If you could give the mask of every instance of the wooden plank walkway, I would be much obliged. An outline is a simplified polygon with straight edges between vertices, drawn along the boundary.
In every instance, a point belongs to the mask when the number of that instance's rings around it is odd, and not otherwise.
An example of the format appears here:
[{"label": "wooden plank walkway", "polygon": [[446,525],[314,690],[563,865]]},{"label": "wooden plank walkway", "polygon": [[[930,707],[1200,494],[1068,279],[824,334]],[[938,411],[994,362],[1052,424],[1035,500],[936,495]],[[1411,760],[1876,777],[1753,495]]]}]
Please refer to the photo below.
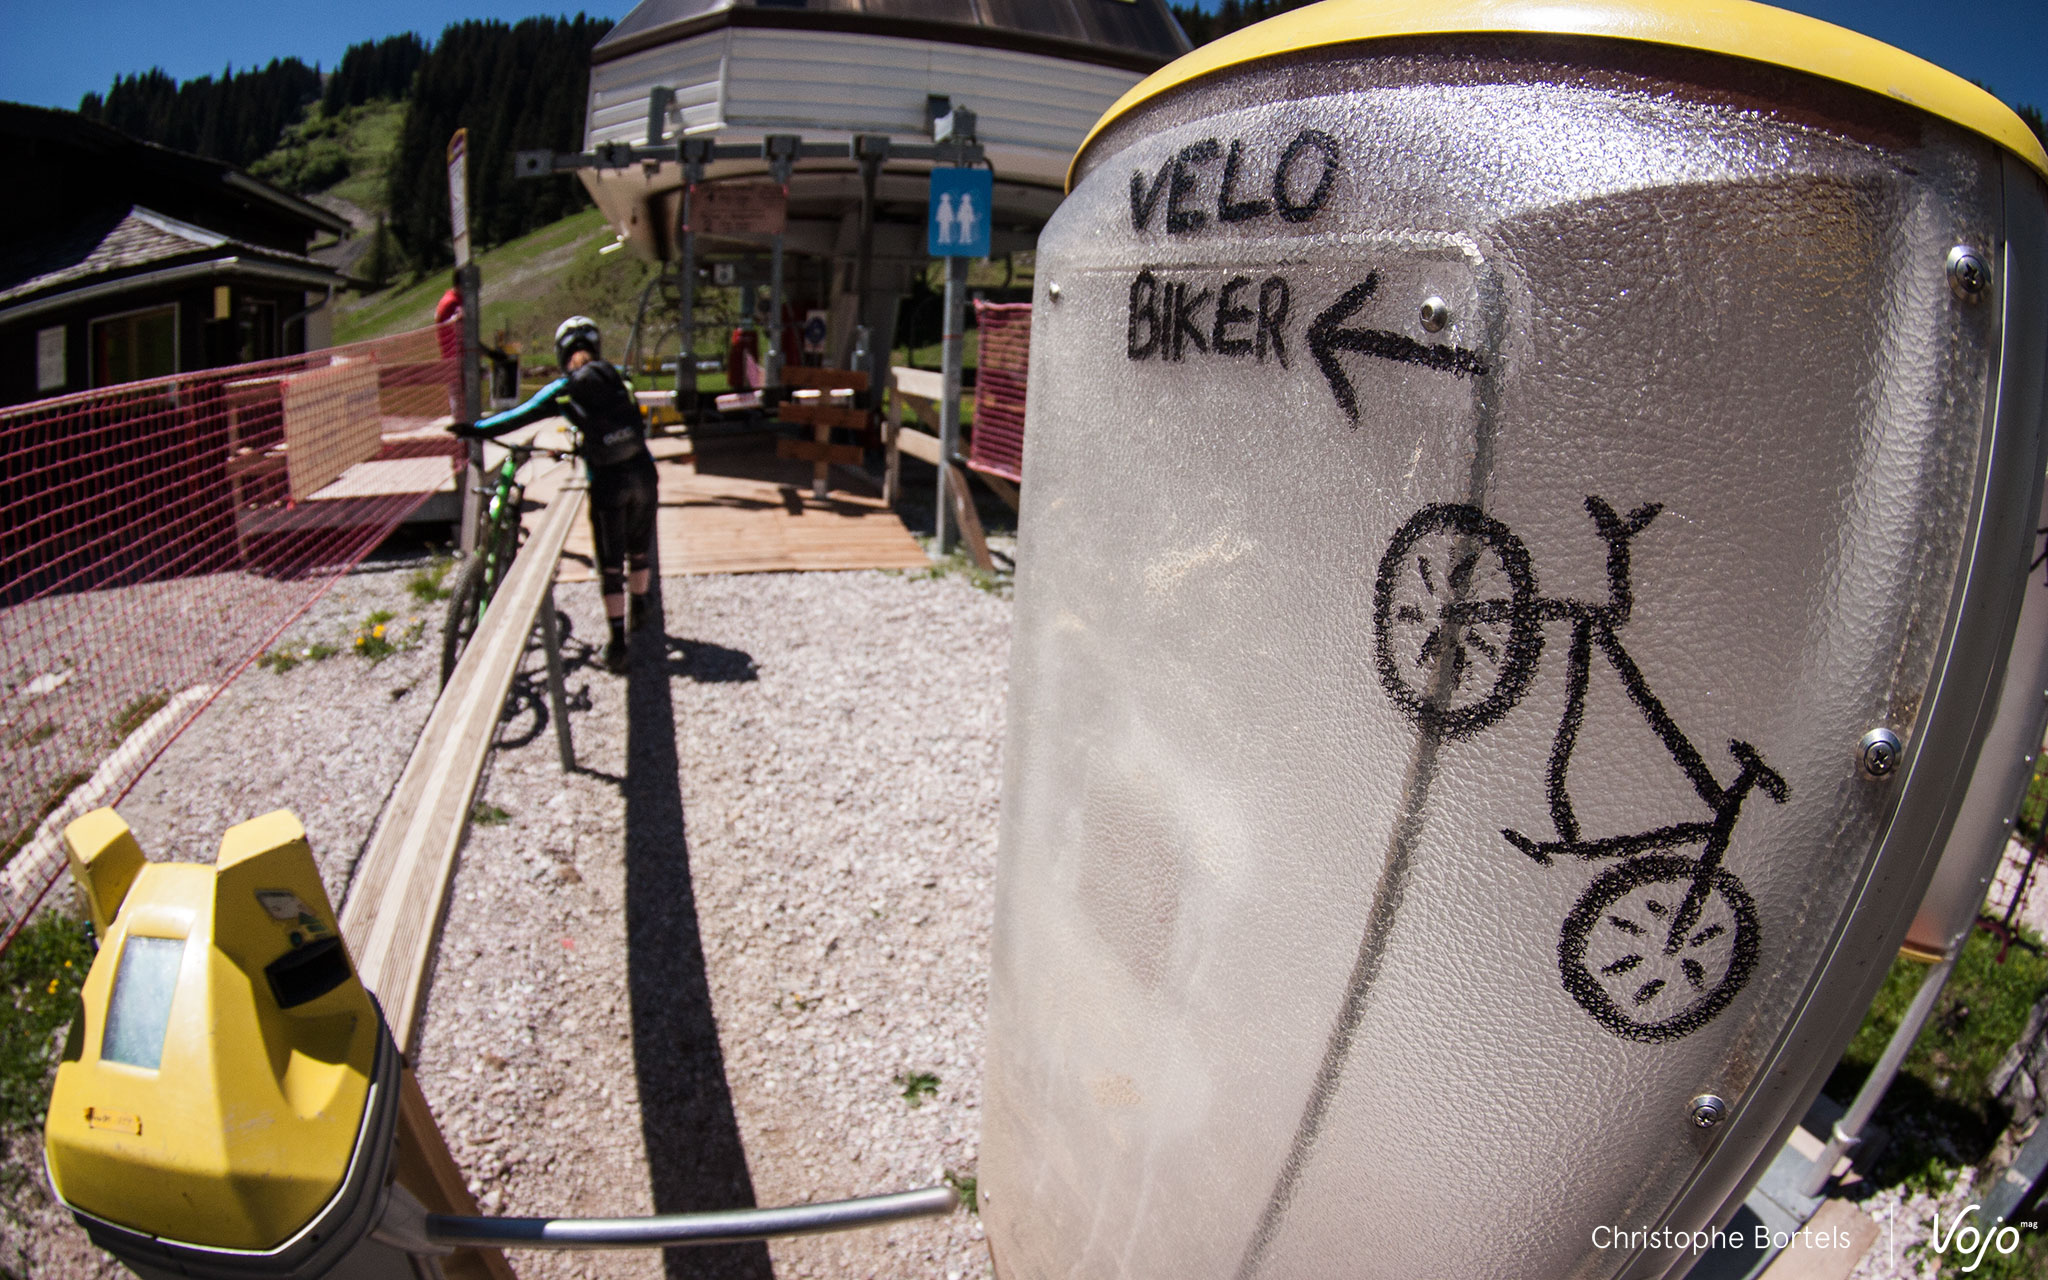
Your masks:
[{"label": "wooden plank walkway", "polygon": [[581,515],[585,494],[581,481],[557,488],[557,499],[541,515],[541,527],[517,556],[475,639],[467,646],[422,731],[357,868],[339,921],[362,982],[378,997],[400,1051],[410,1060],[415,1049],[418,1016],[449,886],[480,773],[539,608],[551,585],[551,570],[571,529],[585,527]]},{"label": "wooden plank walkway", "polygon": [[[930,560],[863,473],[840,467],[832,472],[834,488],[824,501],[810,496],[811,464],[776,457],[772,437],[707,442],[697,454],[680,438],[658,438],[648,442],[656,455],[660,505],[657,517],[658,562],[664,577],[691,574],[925,568]],[[558,581],[591,581],[595,577],[588,519],[579,521],[565,548]],[[571,471],[566,464],[536,476],[528,488],[529,497],[543,503]],[[543,427],[537,441],[559,447],[565,443],[554,428]]]}]

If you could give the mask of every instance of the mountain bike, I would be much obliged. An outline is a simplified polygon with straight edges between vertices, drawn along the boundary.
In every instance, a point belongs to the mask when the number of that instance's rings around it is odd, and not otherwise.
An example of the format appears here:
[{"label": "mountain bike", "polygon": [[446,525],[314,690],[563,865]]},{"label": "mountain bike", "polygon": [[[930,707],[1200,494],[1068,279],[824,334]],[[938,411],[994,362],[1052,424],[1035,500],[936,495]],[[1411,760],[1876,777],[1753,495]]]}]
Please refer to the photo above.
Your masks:
[{"label": "mountain bike", "polygon": [[[1753,901],[1741,881],[1722,866],[1744,804],[1755,791],[1782,805],[1790,795],[1787,783],[1749,742],[1729,741],[1735,776],[1724,786],[1670,715],[1619,636],[1633,611],[1630,546],[1662,509],[1651,503],[1622,516],[1599,497],[1587,497],[1585,507],[1607,549],[1608,599],[1596,602],[1541,597],[1527,548],[1507,527],[1469,504],[1440,504],[1422,508],[1396,532],[1380,562],[1374,596],[1375,658],[1384,689],[1411,720],[1444,740],[1470,736],[1496,722],[1520,701],[1539,667],[1547,622],[1570,623],[1565,705],[1552,743],[1547,780],[1554,840],[1502,829],[1507,843],[1545,867],[1560,858],[1624,860],[1592,881],[1562,924],[1558,955],[1562,984],[1584,1010],[1614,1033],[1642,1041],[1677,1040],[1716,1018],[1746,983],[1757,961],[1761,939]],[[1568,782],[1597,653],[1713,816],[1705,821],[1678,822],[1625,835],[1589,838],[1581,830]],[[1668,851],[1698,844],[1698,857]]]},{"label": "mountain bike", "polygon": [[[537,453],[559,461],[574,458],[574,453],[527,444],[511,444],[496,471],[474,550],[468,555],[450,595],[442,637],[440,684],[445,687],[461,654],[480,623],[494,595],[508,575],[523,534],[521,519],[525,485],[519,473]],[[566,636],[567,617],[558,618]]]}]

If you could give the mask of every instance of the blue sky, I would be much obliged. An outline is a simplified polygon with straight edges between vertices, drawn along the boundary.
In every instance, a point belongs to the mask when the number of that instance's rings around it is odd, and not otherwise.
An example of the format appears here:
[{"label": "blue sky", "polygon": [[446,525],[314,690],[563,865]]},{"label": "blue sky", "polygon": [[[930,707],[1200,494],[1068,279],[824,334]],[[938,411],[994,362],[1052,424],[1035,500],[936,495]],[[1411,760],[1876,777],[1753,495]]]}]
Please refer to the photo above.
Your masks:
[{"label": "blue sky", "polygon": [[[0,98],[73,108],[85,91],[106,89],[115,75],[159,66],[181,79],[290,55],[331,68],[348,45],[413,29],[431,38],[450,22],[475,17],[513,18],[563,11],[560,6],[515,3],[493,6],[465,0],[332,0],[324,5],[272,0],[70,0],[0,0]],[[1987,82],[2008,102],[2030,102],[2048,111],[2048,5],[2041,0],[1984,0],[1944,4],[1933,0],[1791,0],[1783,5],[1885,40],[1969,78]],[[631,3],[616,3],[596,11],[622,18]]]}]

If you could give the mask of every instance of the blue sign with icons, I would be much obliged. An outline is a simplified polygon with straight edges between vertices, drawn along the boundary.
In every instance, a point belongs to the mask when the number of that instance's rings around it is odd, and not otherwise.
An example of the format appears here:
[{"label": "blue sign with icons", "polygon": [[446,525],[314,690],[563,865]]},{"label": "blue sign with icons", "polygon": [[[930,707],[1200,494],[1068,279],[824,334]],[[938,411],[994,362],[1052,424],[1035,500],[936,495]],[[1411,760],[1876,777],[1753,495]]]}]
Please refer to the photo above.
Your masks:
[{"label": "blue sign with icons", "polygon": [[933,168],[930,177],[927,247],[930,256],[959,256],[981,258],[989,257],[993,178],[989,169],[965,168]]}]

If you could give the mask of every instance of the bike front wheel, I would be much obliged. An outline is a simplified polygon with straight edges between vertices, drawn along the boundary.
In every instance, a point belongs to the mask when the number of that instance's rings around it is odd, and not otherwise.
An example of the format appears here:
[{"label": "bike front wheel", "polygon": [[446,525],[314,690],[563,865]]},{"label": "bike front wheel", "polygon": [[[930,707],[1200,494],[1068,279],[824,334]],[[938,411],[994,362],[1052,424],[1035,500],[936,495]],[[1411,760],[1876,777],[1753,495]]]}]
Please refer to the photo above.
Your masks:
[{"label": "bike front wheel", "polygon": [[461,655],[477,628],[492,596],[509,571],[510,563],[517,549],[517,530],[499,530],[492,537],[490,543],[469,555],[463,564],[448,602],[442,637],[440,685],[445,687]]},{"label": "bike front wheel", "polygon": [[1565,921],[1560,935],[1559,964],[1564,987],[1584,1009],[1615,1034],[1640,1041],[1663,1042],[1687,1036],[1715,1019],[1747,982],[1758,960],[1759,934],[1754,902],[1738,878],[1718,868],[1707,877],[1707,891],[1696,917],[1681,932],[1674,928],[1680,908],[1700,877],[1701,862],[1678,854],[1635,857],[1612,868],[1593,882]]},{"label": "bike front wheel", "polygon": [[1506,526],[1467,504],[1441,504],[1421,509],[1395,534],[1379,564],[1374,597],[1375,659],[1384,689],[1411,719],[1448,737],[1461,737],[1485,728],[1514,707],[1526,689],[1541,653],[1542,631],[1534,606],[1535,581],[1526,547]]}]

